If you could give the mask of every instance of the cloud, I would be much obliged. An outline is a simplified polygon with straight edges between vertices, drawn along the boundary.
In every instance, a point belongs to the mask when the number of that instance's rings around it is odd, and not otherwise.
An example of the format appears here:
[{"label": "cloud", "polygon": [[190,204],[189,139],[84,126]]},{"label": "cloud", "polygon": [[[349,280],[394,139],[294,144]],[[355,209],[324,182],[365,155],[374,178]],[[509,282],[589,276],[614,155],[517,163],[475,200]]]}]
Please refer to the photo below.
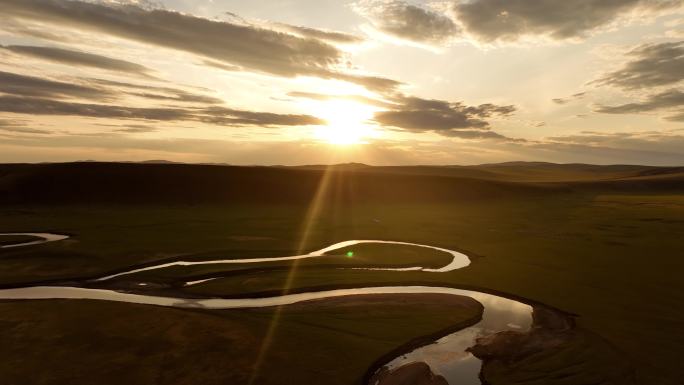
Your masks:
[{"label": "cloud", "polygon": [[392,103],[359,95],[338,95],[314,93],[308,92],[295,91],[293,92],[289,92],[287,95],[291,97],[309,99],[321,101],[342,100],[347,100],[357,102],[361,104],[374,106],[379,107],[391,107]]},{"label": "cloud", "polygon": [[318,74],[321,77],[331,79],[338,79],[361,85],[370,90],[381,93],[391,93],[396,91],[396,90],[405,83],[399,81],[382,77],[365,75],[336,73],[328,72],[322,72]]},{"label": "cloud", "polygon": [[203,59],[202,64],[206,66],[212,67],[226,71],[240,71],[244,70],[242,67],[230,64],[223,63],[210,60],[204,60]]},{"label": "cloud", "polygon": [[18,120],[0,119],[0,131],[8,132],[12,133],[29,134],[50,134],[51,132],[49,131],[32,128],[26,126],[26,122],[22,120]]},{"label": "cloud", "polygon": [[158,101],[172,101],[185,103],[208,104],[222,104],[223,100],[210,96],[191,92],[175,88],[121,82],[102,79],[95,79],[83,78],[79,79],[80,84],[53,80],[7,72],[0,71],[0,92],[19,96],[55,99],[68,98],[77,98],[102,101],[118,98],[125,94]]},{"label": "cloud", "polygon": [[237,14],[232,12],[224,12],[229,17],[231,22],[242,25],[251,26],[263,26],[273,30],[280,31],[306,38],[310,38],[340,44],[358,44],[364,42],[366,38],[348,33],[324,29],[320,29],[303,26],[270,21],[248,20]]},{"label": "cloud", "polygon": [[7,17],[3,18],[3,22],[0,26],[0,30],[8,32],[12,34],[28,36],[46,40],[50,40],[63,43],[72,40],[72,38],[65,34],[58,34],[51,31],[47,31],[43,26],[38,23],[30,23],[23,20],[21,21],[14,19]]},{"label": "cloud", "polygon": [[[102,86],[111,87],[115,88],[120,92],[126,92],[131,95],[154,100],[174,101],[188,103],[213,104],[222,104],[224,100],[207,95],[194,93],[176,88],[155,86],[147,84],[146,85],[134,83],[115,81],[104,79],[95,79],[91,78],[82,80]],[[130,92],[126,90],[134,90],[137,92]]]},{"label": "cloud", "polygon": [[[602,86],[606,85],[620,88],[627,91],[636,90],[660,89],[667,86],[680,86],[684,80],[684,41],[653,44],[644,44],[628,52],[626,56],[633,58],[620,69],[609,73],[590,83]],[[636,114],[664,110],[674,112],[674,115],[665,116],[664,120],[679,122],[684,114],[684,93],[680,87],[668,89],[651,94],[641,100],[635,102],[612,106],[600,105],[595,107],[596,112],[612,114]]]},{"label": "cloud", "polygon": [[88,53],[53,47],[31,46],[10,45],[3,48],[17,54],[35,57],[40,59],[52,61],[64,64],[92,67],[110,71],[125,72],[138,75],[143,75],[147,76],[151,71],[150,69],[141,65],[123,60],[115,59],[104,56]]},{"label": "cloud", "polygon": [[256,27],[211,20],[161,9],[147,10],[133,5],[112,7],[78,1],[56,0],[5,0],[0,5],[3,14],[58,24],[69,27],[94,30],[141,42],[189,52],[217,60],[232,63],[270,73],[285,75],[307,74],[339,62],[341,53],[334,47],[313,39],[304,39],[290,35]]},{"label": "cloud", "polygon": [[445,136],[471,140],[482,139],[507,140],[512,139],[498,133],[492,131],[482,130],[451,130],[441,133],[441,134]]},{"label": "cloud", "polygon": [[684,122],[684,111],[681,112],[673,115],[667,116],[666,115],[665,120],[675,122]]},{"label": "cloud", "polygon": [[110,105],[78,103],[41,98],[9,96],[0,96],[0,111],[22,114],[39,115],[54,115],[120,119],[134,119],[160,121],[196,121],[211,124],[225,126],[296,126],[324,124],[319,118],[308,115],[280,114],[239,110],[220,107],[196,108],[189,109],[168,107],[156,108],[145,108]]},{"label": "cloud", "polygon": [[131,95],[148,99],[158,100],[165,101],[171,101],[189,103],[218,104],[223,103],[221,99],[203,95],[199,95],[180,90],[175,90],[172,95],[168,95],[151,93],[147,92],[137,93],[128,93]]},{"label": "cloud", "polygon": [[334,95],[304,92],[289,92],[288,96],[322,101],[337,100],[349,100],[385,109],[375,113],[373,120],[383,126],[397,128],[411,132],[434,132],[444,136],[465,139],[495,139],[518,140],[506,137],[493,131],[488,131],[489,123],[483,119],[498,116],[507,116],[515,112],[515,106],[500,106],[492,104],[484,104],[475,107],[439,100],[424,99],[410,96],[396,96],[383,100],[372,99],[357,95]]},{"label": "cloud", "polygon": [[581,92],[571,95],[570,97],[562,98],[556,98],[552,99],[553,102],[557,104],[562,105],[567,104],[575,100],[583,99],[586,95],[586,92]]},{"label": "cloud", "polygon": [[586,131],[571,135],[549,137],[538,145],[543,146],[564,145],[583,146],[585,150],[590,148],[609,149],[613,151],[621,150],[639,153],[649,153],[653,155],[668,155],[679,154],[679,159],[684,161],[684,155],[681,151],[682,146],[684,146],[684,135],[677,131],[673,130],[664,130],[662,131],[620,132],[604,132]]},{"label": "cloud", "polygon": [[392,99],[395,104],[390,110],[377,112],[373,119],[380,125],[399,128],[411,132],[433,132],[446,136],[458,136],[457,131],[465,129],[474,129],[483,130],[488,129],[489,123],[484,119],[496,116],[506,116],[512,114],[517,109],[513,106],[500,106],[492,104],[483,104],[479,106],[467,106],[459,102],[455,103],[439,100],[425,99],[407,96],[402,96]]},{"label": "cloud", "polygon": [[117,132],[137,134],[138,133],[146,133],[155,132],[159,130],[155,127],[148,126],[144,125],[126,125],[124,126],[120,126],[124,128],[120,128],[115,130]]},{"label": "cloud", "polygon": [[283,30],[287,32],[295,34],[302,37],[318,39],[334,43],[347,44],[358,44],[364,42],[364,38],[356,35],[335,31],[316,29],[302,26],[298,26],[281,23],[271,23],[277,29]]},{"label": "cloud", "polygon": [[682,7],[682,0],[586,0],[568,1],[546,0],[453,0],[440,3],[450,8],[444,12],[434,9],[427,9],[399,0],[359,0],[352,6],[357,12],[369,20],[373,28],[383,33],[397,38],[420,43],[433,44],[443,44],[453,39],[467,37],[478,42],[488,43],[515,42],[528,37],[541,37],[556,40],[581,39],[599,30],[611,27],[620,21],[638,20],[660,14],[661,12]]},{"label": "cloud", "polygon": [[427,44],[444,44],[460,33],[460,28],[447,16],[439,12],[416,6],[400,0],[362,0],[352,5],[355,11],[369,20],[373,28],[383,33],[400,39]]},{"label": "cloud", "polygon": [[208,107],[201,112],[205,115],[200,117],[200,121],[207,123],[222,125],[235,125],[264,126],[290,126],[321,125],[326,123],[323,120],[309,115],[287,114],[280,114],[264,112],[257,112],[238,110],[221,107]]},{"label": "cloud", "polygon": [[106,90],[92,86],[75,84],[29,76],[0,71],[0,92],[10,94],[30,97],[53,98],[60,98],[65,97],[101,100],[110,98],[114,95]]},{"label": "cloud", "polygon": [[[223,101],[219,99],[174,88],[153,86],[99,79],[80,79],[85,85],[68,83],[0,71],[0,111],[22,114],[39,115],[53,115],[119,119],[135,119],[161,121],[196,121],[214,125],[229,126],[300,126],[324,124],[322,120],[309,115],[291,114],[281,114],[240,110],[219,106]],[[200,104],[201,107],[188,108],[175,106],[155,107],[133,107],[122,105],[84,103],[62,100],[66,98],[75,98],[110,102],[123,95],[132,95],[152,100],[173,101]],[[125,91],[133,89],[137,92]]]},{"label": "cloud", "polygon": [[65,27],[94,31],[144,43],[191,53],[216,62],[229,64],[249,70],[285,77],[310,76],[343,80],[356,83],[376,89],[388,90],[401,84],[390,79],[344,73],[340,70],[345,64],[345,56],[343,52],[325,41],[309,37],[301,37],[251,25],[235,24],[228,21],[213,20],[162,9],[145,9],[132,4],[112,6],[80,1],[60,0],[1,0],[0,12],[3,16],[55,24]]},{"label": "cloud", "polygon": [[677,89],[671,89],[666,91],[651,95],[642,101],[614,106],[608,106],[600,105],[595,108],[595,112],[613,114],[625,114],[640,113],[673,108],[682,108],[684,105],[684,92]]},{"label": "cloud", "polygon": [[512,159],[569,163],[632,164],[676,165],[684,163],[684,154],[680,151],[684,143],[684,137],[676,132],[656,133],[632,133],[627,138],[624,133],[606,134],[601,138],[585,138],[596,133],[575,134],[576,138],[558,137],[553,140],[532,142],[460,140],[417,141],[408,147],[404,141],[374,141],[349,152],[331,151],[329,145],[305,140],[299,141],[233,141],[217,139],[151,138],[120,134],[92,136],[70,135],[54,135],[43,137],[15,137],[0,141],[0,161],[71,161],[80,159],[119,160],[131,160],[165,159],[176,161],[246,164],[320,164],[341,163],[353,161],[381,165],[422,164],[470,164],[508,161]]},{"label": "cloud", "polygon": [[608,85],[628,90],[643,89],[641,88],[673,85],[684,80],[684,41],[653,44],[644,44],[634,49],[626,55],[633,59],[626,63],[621,69],[607,74],[592,83],[599,85]]},{"label": "cloud", "polygon": [[681,6],[681,0],[585,0],[568,1],[548,0],[473,0],[471,1],[455,1],[453,7],[454,15],[468,34],[477,40],[482,42],[509,41],[516,41],[525,36],[543,36],[558,40],[581,38],[600,28],[605,27],[622,18],[636,13],[641,16]]},{"label": "cloud", "polygon": [[518,155],[523,155],[525,159],[569,163],[620,164],[645,164],[666,166],[681,165],[684,161],[684,156],[680,150],[684,142],[683,136],[655,140],[647,139],[614,140],[616,141],[605,140],[601,143],[588,144],[571,142],[542,142],[529,145],[523,145],[515,149]]}]

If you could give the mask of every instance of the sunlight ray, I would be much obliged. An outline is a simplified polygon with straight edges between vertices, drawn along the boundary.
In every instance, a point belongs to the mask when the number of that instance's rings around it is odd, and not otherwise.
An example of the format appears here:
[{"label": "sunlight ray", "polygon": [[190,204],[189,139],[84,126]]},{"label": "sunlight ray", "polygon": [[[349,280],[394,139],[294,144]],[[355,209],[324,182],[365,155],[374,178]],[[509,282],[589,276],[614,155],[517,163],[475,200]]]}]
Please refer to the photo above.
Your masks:
[{"label": "sunlight ray", "polygon": [[[324,207],[325,201],[328,195],[333,171],[329,166],[323,172],[315,194],[308,208],[302,228],[300,241],[297,252],[298,255],[303,254],[308,245],[309,240],[314,222],[319,216]],[[282,313],[282,306],[278,306],[270,322],[258,354],[254,364],[252,374],[249,383],[250,385],[254,384],[275,336]],[[300,260],[294,260],[291,265],[282,290],[282,295],[289,295]]]}]

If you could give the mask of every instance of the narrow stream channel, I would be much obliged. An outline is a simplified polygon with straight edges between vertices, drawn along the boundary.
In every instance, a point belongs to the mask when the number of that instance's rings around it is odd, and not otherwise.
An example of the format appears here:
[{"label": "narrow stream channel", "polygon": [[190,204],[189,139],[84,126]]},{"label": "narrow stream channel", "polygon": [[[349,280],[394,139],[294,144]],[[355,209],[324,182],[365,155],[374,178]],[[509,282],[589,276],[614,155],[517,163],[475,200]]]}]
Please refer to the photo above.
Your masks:
[{"label": "narrow stream channel", "polygon": [[36,237],[41,239],[33,241],[26,242],[8,245],[0,246],[0,248],[11,248],[22,247],[41,244],[50,242],[61,241],[70,237],[66,235],[47,233],[0,233],[0,236],[27,236]]}]

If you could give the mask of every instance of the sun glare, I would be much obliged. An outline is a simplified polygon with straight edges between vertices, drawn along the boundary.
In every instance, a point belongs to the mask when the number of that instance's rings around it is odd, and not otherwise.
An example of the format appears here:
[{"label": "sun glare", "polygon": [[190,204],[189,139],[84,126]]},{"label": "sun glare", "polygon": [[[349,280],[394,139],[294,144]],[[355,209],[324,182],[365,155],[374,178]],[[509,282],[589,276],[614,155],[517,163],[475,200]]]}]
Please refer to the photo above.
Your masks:
[{"label": "sun glare", "polygon": [[335,145],[347,145],[363,143],[364,139],[375,137],[379,135],[369,121],[373,116],[375,109],[374,107],[362,104],[354,101],[344,100],[320,101],[314,108],[314,114],[326,121],[327,125],[316,128],[314,135],[319,139]]}]

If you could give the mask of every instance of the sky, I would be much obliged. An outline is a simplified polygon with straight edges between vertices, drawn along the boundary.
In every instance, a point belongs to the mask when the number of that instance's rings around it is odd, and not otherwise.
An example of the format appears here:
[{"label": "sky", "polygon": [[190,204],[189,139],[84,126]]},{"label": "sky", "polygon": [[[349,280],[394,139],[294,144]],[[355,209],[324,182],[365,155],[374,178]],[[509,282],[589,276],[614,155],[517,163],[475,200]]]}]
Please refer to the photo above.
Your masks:
[{"label": "sky", "polygon": [[378,165],[456,165],[519,161],[612,164],[684,165],[684,0],[447,0],[443,1],[345,0],[0,0],[0,162],[128,161],[165,160],[178,162],[280,165],[324,164],[354,162]]}]

